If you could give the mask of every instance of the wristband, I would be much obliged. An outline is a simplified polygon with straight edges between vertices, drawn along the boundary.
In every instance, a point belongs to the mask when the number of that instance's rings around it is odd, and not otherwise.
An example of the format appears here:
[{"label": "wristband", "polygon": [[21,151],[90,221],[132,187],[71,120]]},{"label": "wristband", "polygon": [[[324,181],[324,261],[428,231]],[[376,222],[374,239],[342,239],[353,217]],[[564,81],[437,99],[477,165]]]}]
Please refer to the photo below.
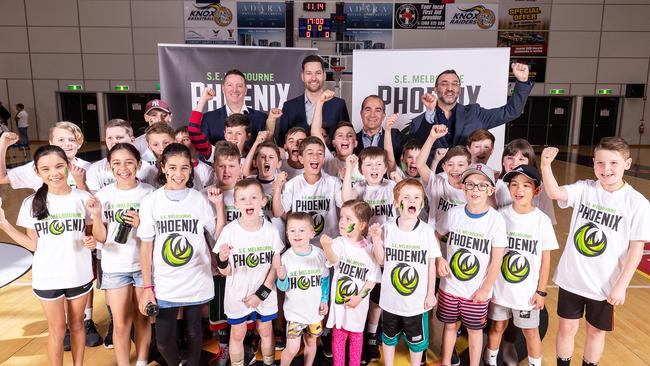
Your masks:
[{"label": "wristband", "polygon": [[152,289],[152,292],[155,288],[155,286],[153,285],[147,285],[149,286],[144,286],[143,289]]},{"label": "wristband", "polygon": [[536,290],[536,294],[540,295],[541,297],[545,297],[547,296],[547,292],[542,291],[540,290]]},{"label": "wristband", "polygon": [[227,268],[229,264],[228,260],[223,261],[221,260],[219,255],[217,255],[217,260],[216,258],[217,263],[217,267],[221,269],[223,269]]},{"label": "wristband", "polygon": [[271,292],[271,289],[262,284],[255,293],[255,294],[259,299],[263,301],[267,299]]}]

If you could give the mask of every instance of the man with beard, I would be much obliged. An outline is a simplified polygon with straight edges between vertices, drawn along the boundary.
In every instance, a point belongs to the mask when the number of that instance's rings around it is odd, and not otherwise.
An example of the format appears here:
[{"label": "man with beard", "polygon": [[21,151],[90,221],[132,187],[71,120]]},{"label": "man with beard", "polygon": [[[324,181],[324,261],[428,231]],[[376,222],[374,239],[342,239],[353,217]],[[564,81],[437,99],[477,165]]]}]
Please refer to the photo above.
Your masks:
[{"label": "man with beard", "polygon": [[[309,55],[303,59],[301,78],[305,86],[305,90],[304,94],[285,102],[282,109],[282,115],[275,131],[276,140],[281,147],[284,143],[285,135],[288,130],[293,127],[302,127],[309,132],[315,106],[324,90],[323,88],[325,80],[325,63],[318,55]],[[337,123],[341,121],[349,121],[349,116],[345,101],[337,96],[323,104],[323,126],[329,136],[329,140],[331,141]]]},{"label": "man with beard", "polygon": [[422,101],[427,111],[412,120],[410,127],[410,136],[424,144],[433,124],[443,124],[447,126],[449,132],[445,137],[437,140],[433,146],[432,153],[438,148],[447,148],[458,145],[465,145],[468,137],[473,131],[482,128],[487,130],[509,122],[520,116],[526,103],[527,98],[533,87],[533,82],[528,80],[529,69],[527,64],[513,63],[511,68],[516,80],[513,94],[505,105],[500,107],[489,109],[482,108],[479,104],[462,105],[457,102],[461,88],[459,75],[453,70],[446,70],[440,73],[436,79],[434,91],[437,97],[431,94],[422,95]]},{"label": "man with beard", "polygon": [[[363,100],[360,114],[362,122],[362,129],[356,134],[357,140],[357,145],[354,153],[357,155],[365,148],[370,146],[384,148],[384,133],[386,132],[382,125],[385,118],[385,102],[377,95],[369,95]],[[401,143],[400,134],[397,129],[391,129],[391,134],[395,159],[398,162],[401,155]]]}]

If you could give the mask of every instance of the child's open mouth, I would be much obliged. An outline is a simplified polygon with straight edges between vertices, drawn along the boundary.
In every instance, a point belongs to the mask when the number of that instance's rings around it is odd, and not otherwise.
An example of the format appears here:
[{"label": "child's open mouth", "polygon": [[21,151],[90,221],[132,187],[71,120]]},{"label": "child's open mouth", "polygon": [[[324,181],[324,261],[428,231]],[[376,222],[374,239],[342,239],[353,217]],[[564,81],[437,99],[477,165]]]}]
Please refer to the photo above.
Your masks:
[{"label": "child's open mouth", "polygon": [[407,212],[410,214],[415,214],[417,211],[417,207],[416,209],[415,205],[409,205],[407,208]]},{"label": "child's open mouth", "polygon": [[310,162],[309,164],[311,168],[315,170],[319,168],[320,164],[317,162]]},{"label": "child's open mouth", "polygon": [[249,209],[245,209],[246,216],[247,215],[253,215],[254,211],[254,209],[252,208],[247,208]]},{"label": "child's open mouth", "polygon": [[269,174],[269,173],[271,169],[271,165],[265,163],[263,166],[263,170],[265,174]]},{"label": "child's open mouth", "polygon": [[416,176],[418,172],[417,167],[415,166],[409,166],[408,169],[408,174],[411,176]]}]

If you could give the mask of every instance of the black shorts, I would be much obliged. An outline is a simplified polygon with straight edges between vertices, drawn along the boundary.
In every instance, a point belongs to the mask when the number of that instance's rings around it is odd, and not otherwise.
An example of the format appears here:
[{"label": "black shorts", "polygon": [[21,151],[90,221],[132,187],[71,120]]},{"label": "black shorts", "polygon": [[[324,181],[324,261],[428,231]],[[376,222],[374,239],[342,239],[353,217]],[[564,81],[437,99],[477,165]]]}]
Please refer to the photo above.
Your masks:
[{"label": "black shorts", "polygon": [[89,293],[92,289],[92,281],[84,285],[77,287],[65,289],[45,290],[32,289],[35,296],[42,300],[50,301],[60,299],[58,298],[64,297],[68,300],[76,299]]},{"label": "black shorts", "polygon": [[380,298],[381,287],[381,283],[376,283],[376,285],[375,285],[370,293],[369,298],[370,301],[375,304],[379,304]]},{"label": "black shorts", "polygon": [[558,296],[558,303],[557,312],[558,316],[567,319],[581,319],[584,313],[586,319],[589,324],[598,329],[605,331],[612,331],[614,324],[614,306],[610,304],[605,300],[599,301],[575,294],[560,288]]},{"label": "black shorts", "polygon": [[382,313],[382,340],[385,345],[394,346],[398,343],[400,336],[404,336],[408,348],[413,352],[421,352],[427,349],[429,341],[428,322],[428,311],[418,315],[412,316],[402,316],[390,313],[384,310]]}]

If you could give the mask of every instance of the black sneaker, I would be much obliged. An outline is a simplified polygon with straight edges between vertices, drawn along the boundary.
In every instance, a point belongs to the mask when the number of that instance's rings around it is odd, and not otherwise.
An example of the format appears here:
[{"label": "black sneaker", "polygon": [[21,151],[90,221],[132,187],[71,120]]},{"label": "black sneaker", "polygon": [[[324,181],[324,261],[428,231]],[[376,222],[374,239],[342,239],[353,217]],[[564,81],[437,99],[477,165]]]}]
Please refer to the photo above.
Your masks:
[{"label": "black sneaker", "polygon": [[86,338],[85,343],[87,347],[94,347],[99,346],[102,342],[102,337],[100,336],[92,319],[84,321],[85,330],[86,334]]},{"label": "black sneaker", "polygon": [[455,349],[454,349],[452,353],[451,362],[451,366],[459,366],[460,364],[460,360],[458,355]]},{"label": "black sneaker", "polygon": [[427,350],[425,349],[422,354],[421,363],[420,361],[420,366],[425,366],[427,363]]},{"label": "black sneaker", "polygon": [[377,333],[368,333],[365,346],[366,346],[366,358],[368,362],[372,362],[379,361],[381,356],[380,354],[379,347],[377,341]]},{"label": "black sneaker", "polygon": [[66,327],[66,329],[63,342],[63,347],[64,351],[70,351],[71,349],[70,332],[69,328]]},{"label": "black sneaker", "polygon": [[276,330],[274,331],[275,345],[275,350],[278,351],[284,350],[286,346],[286,341],[284,332],[281,330]]},{"label": "black sneaker", "polygon": [[107,332],[104,338],[104,343],[103,341],[104,348],[108,349],[112,349],[114,348],[113,343],[113,323],[111,320],[109,323]]},{"label": "black sneaker", "polygon": [[332,348],[332,337],[331,333],[321,337],[322,350],[323,354],[326,358],[331,358],[333,357]]}]

